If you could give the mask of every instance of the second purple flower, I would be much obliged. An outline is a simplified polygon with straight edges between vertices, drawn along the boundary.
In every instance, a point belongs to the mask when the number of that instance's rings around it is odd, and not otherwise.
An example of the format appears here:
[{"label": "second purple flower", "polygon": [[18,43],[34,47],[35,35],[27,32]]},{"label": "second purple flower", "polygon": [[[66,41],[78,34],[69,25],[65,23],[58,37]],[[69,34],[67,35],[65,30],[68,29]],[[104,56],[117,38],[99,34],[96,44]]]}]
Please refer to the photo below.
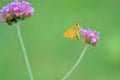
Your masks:
[{"label": "second purple flower", "polygon": [[88,29],[81,29],[82,36],[84,44],[85,43],[90,44],[94,46],[98,43],[100,38],[99,37],[99,32],[93,31],[91,31],[91,29],[86,30]]}]

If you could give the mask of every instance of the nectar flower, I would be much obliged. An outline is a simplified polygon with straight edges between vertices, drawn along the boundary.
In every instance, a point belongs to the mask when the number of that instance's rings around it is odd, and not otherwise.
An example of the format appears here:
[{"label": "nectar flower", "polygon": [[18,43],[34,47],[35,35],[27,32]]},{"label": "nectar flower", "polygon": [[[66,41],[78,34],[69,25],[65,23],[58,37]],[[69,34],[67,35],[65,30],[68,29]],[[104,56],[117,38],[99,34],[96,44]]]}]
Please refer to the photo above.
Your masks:
[{"label": "nectar flower", "polygon": [[19,0],[13,0],[15,1],[3,7],[1,11],[0,9],[1,16],[2,18],[1,22],[3,23],[7,23],[8,25],[12,25],[13,23],[17,23],[18,21],[23,20],[32,16],[34,12],[34,9],[29,2],[25,2],[25,0],[22,0],[22,2],[17,1]]},{"label": "nectar flower", "polygon": [[99,32],[93,31],[91,31],[91,29],[86,30],[88,29],[81,29],[82,36],[84,44],[85,43],[90,44],[94,46],[98,43],[100,38],[99,37]]}]

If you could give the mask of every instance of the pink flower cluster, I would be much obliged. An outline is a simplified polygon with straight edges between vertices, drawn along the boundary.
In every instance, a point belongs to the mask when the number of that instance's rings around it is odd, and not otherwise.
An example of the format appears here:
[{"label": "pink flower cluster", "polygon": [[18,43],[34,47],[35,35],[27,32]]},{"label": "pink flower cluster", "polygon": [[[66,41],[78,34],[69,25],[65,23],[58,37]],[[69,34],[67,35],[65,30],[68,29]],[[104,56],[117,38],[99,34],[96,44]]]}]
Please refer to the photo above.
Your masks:
[{"label": "pink flower cluster", "polygon": [[1,12],[2,20],[3,23],[8,23],[6,24],[12,25],[13,23],[17,23],[18,21],[23,20],[32,16],[34,12],[34,9],[29,2],[25,2],[25,0],[22,0],[22,2],[17,1],[19,0],[13,0],[15,1],[11,3],[6,6],[4,6],[0,12]]},{"label": "pink flower cluster", "polygon": [[84,44],[85,43],[90,44],[94,46],[98,43],[100,38],[99,37],[99,32],[93,31],[92,32],[89,28],[88,30],[86,29],[81,29],[82,36]]}]

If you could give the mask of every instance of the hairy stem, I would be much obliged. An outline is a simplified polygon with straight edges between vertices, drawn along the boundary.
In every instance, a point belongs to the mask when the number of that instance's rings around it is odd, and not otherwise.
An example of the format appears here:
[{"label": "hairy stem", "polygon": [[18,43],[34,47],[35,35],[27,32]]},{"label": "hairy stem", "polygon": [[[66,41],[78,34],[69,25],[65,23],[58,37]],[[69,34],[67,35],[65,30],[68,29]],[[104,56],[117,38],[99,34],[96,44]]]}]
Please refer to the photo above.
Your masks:
[{"label": "hairy stem", "polygon": [[32,73],[29,62],[27,55],[27,54],[23,41],[21,34],[20,27],[17,23],[16,25],[17,31],[19,40],[21,45],[24,57],[27,69],[29,74],[30,80],[33,80],[33,76]]},{"label": "hairy stem", "polygon": [[79,58],[75,64],[69,71],[63,78],[62,80],[66,80],[66,79],[74,70],[80,62],[83,57],[84,54],[87,49],[88,45],[86,45],[83,50]]}]

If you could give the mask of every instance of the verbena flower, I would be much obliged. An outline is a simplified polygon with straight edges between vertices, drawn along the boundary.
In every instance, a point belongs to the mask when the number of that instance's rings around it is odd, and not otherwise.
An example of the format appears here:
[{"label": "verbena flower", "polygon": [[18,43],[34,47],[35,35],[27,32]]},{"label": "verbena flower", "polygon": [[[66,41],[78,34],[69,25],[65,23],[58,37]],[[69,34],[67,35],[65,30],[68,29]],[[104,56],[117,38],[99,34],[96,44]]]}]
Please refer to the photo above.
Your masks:
[{"label": "verbena flower", "polygon": [[[11,25],[17,23],[22,20],[23,20],[32,16],[34,12],[34,9],[29,2],[27,2],[24,0],[22,0],[22,2],[17,1],[19,0],[13,0],[15,1],[3,7],[1,11],[0,9],[1,21],[3,23],[7,23],[5,24]],[[19,40],[23,51],[25,61],[27,69],[29,74],[30,80],[34,80],[33,77],[31,68],[29,62],[27,55],[27,52],[23,42],[21,33],[19,24],[14,25],[16,26]]]},{"label": "verbena flower", "polygon": [[6,23],[10,25],[14,24],[12,23],[17,23],[18,21],[23,20],[32,16],[34,12],[34,9],[29,2],[27,2],[24,0],[22,0],[22,2],[17,1],[19,0],[13,0],[15,1],[3,7],[1,11],[0,9],[2,20],[1,21],[2,23]]},{"label": "verbena flower", "polygon": [[99,34],[99,32],[93,31],[91,31],[91,29],[86,30],[88,29],[81,29],[82,36],[84,44],[85,43],[90,44],[94,46],[98,43],[100,39]]}]

